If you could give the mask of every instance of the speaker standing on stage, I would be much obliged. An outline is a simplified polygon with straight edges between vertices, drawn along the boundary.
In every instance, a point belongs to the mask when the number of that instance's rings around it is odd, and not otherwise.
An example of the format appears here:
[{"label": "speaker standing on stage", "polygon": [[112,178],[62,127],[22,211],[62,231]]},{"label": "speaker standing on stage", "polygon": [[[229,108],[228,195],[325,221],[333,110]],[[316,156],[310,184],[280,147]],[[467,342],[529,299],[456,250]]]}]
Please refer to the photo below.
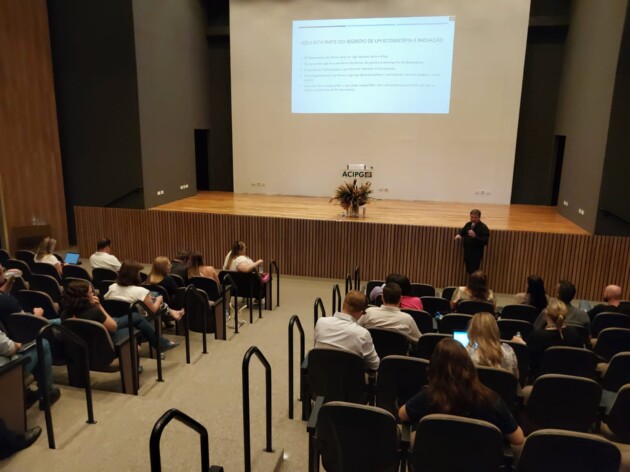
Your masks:
[{"label": "speaker standing on stage", "polygon": [[470,221],[460,231],[455,237],[455,240],[462,240],[464,252],[464,261],[466,266],[466,270],[469,275],[476,271],[480,268],[481,261],[483,256],[484,248],[488,243],[490,235],[488,227],[484,223],[480,221],[481,213],[477,208],[470,211]]}]

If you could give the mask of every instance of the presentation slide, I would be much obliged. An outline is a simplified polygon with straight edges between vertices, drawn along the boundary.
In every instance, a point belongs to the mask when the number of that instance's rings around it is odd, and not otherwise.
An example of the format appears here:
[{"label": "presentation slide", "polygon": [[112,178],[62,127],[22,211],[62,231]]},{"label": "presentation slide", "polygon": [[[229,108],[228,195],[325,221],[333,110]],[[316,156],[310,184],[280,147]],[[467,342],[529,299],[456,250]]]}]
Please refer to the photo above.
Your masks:
[{"label": "presentation slide", "polygon": [[449,114],[455,23],[455,17],[451,16],[347,19],[294,21],[292,41],[292,113],[369,113],[410,114]]}]

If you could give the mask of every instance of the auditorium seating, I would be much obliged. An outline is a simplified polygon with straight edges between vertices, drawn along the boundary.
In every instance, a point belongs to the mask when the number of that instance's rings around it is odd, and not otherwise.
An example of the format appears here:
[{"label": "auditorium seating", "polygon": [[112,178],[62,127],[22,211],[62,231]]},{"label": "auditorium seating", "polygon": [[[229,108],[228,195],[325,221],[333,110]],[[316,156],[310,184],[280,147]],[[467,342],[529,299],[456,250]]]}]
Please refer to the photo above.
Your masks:
[{"label": "auditorium seating", "polygon": [[539,375],[550,374],[560,374],[576,376],[595,380],[597,360],[595,354],[591,351],[587,349],[563,346],[555,346],[549,348],[543,353],[541,365],[539,371]]},{"label": "auditorium seating", "polygon": [[62,293],[62,289],[57,279],[50,276],[36,273],[33,273],[30,285],[31,290],[43,292],[49,295],[53,302],[59,304],[61,303]]},{"label": "auditorium seating", "polygon": [[375,405],[388,411],[398,418],[398,409],[403,405],[413,396],[420,391],[421,388],[428,383],[427,370],[430,361],[424,359],[420,359],[404,356],[398,356],[392,355],[381,359],[378,371],[375,395]]},{"label": "auditorium seating", "polygon": [[433,319],[431,315],[427,312],[423,310],[403,309],[400,310],[410,315],[414,320],[421,334],[430,333],[434,331],[433,324]]},{"label": "auditorium seating", "polygon": [[377,353],[380,359],[391,355],[406,355],[409,350],[409,342],[406,336],[398,332],[388,330],[372,328],[368,330],[371,336]]},{"label": "auditorium seating", "polygon": [[62,269],[62,277],[64,280],[68,278],[82,279],[93,283],[92,277],[85,268],[78,265],[64,265]]},{"label": "auditorium seating", "polygon": [[61,277],[55,266],[51,264],[43,262],[34,262],[31,267],[32,273],[35,274],[40,274],[49,276],[53,278],[60,284],[61,282]]},{"label": "auditorium seating", "polygon": [[477,372],[481,383],[495,392],[500,396],[508,407],[513,411],[516,405],[517,389],[518,380],[512,373],[500,368],[477,366]]},{"label": "auditorium seating", "polygon": [[504,306],[501,312],[501,319],[509,319],[526,321],[532,324],[534,323],[539,314],[536,308],[530,305],[520,304],[513,304]]},{"label": "auditorium seating", "polygon": [[25,262],[30,267],[32,267],[34,262],[35,253],[33,251],[27,250],[19,250],[15,251],[15,259]]},{"label": "auditorium seating", "polygon": [[34,308],[42,308],[44,312],[44,317],[50,320],[60,318],[60,314],[55,307],[52,298],[47,294],[43,292],[31,290],[20,290],[16,296],[21,306],[25,311],[33,313]]},{"label": "auditorium seating", "polygon": [[451,312],[450,301],[440,297],[430,296],[425,296],[421,298],[423,309],[427,312],[432,316],[435,316],[436,312],[440,312],[441,314],[445,314]]}]

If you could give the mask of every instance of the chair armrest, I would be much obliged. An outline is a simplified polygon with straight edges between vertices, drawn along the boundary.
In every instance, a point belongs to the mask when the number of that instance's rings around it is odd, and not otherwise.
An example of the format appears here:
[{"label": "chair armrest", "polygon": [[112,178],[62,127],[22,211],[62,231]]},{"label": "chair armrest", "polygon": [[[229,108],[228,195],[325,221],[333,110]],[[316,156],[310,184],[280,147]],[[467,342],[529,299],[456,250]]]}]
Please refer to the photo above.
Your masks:
[{"label": "chair armrest", "polygon": [[411,425],[405,422],[400,424],[400,448],[403,450],[408,449],[410,445]]},{"label": "chair armrest", "polygon": [[19,366],[21,366],[27,363],[29,359],[28,357],[23,356],[19,356],[19,357],[5,364],[0,367],[0,376],[1,376],[11,371]]},{"label": "chair armrest", "polygon": [[318,396],[315,400],[307,425],[307,432],[314,433],[316,429],[319,411],[324,403],[324,396]]}]

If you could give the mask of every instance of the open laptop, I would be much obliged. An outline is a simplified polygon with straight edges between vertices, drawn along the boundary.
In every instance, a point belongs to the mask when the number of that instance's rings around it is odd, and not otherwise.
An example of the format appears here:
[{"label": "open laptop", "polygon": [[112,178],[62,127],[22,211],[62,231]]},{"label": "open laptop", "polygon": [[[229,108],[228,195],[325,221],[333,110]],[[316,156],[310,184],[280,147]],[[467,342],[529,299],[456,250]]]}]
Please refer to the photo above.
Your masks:
[{"label": "open laptop", "polygon": [[466,331],[454,331],[453,334],[453,338],[457,341],[461,343],[465,348],[468,346],[469,341],[468,336]]},{"label": "open laptop", "polygon": [[67,264],[71,264],[76,265],[79,261],[80,254],[79,253],[71,252],[67,252],[64,259],[64,263]]}]

